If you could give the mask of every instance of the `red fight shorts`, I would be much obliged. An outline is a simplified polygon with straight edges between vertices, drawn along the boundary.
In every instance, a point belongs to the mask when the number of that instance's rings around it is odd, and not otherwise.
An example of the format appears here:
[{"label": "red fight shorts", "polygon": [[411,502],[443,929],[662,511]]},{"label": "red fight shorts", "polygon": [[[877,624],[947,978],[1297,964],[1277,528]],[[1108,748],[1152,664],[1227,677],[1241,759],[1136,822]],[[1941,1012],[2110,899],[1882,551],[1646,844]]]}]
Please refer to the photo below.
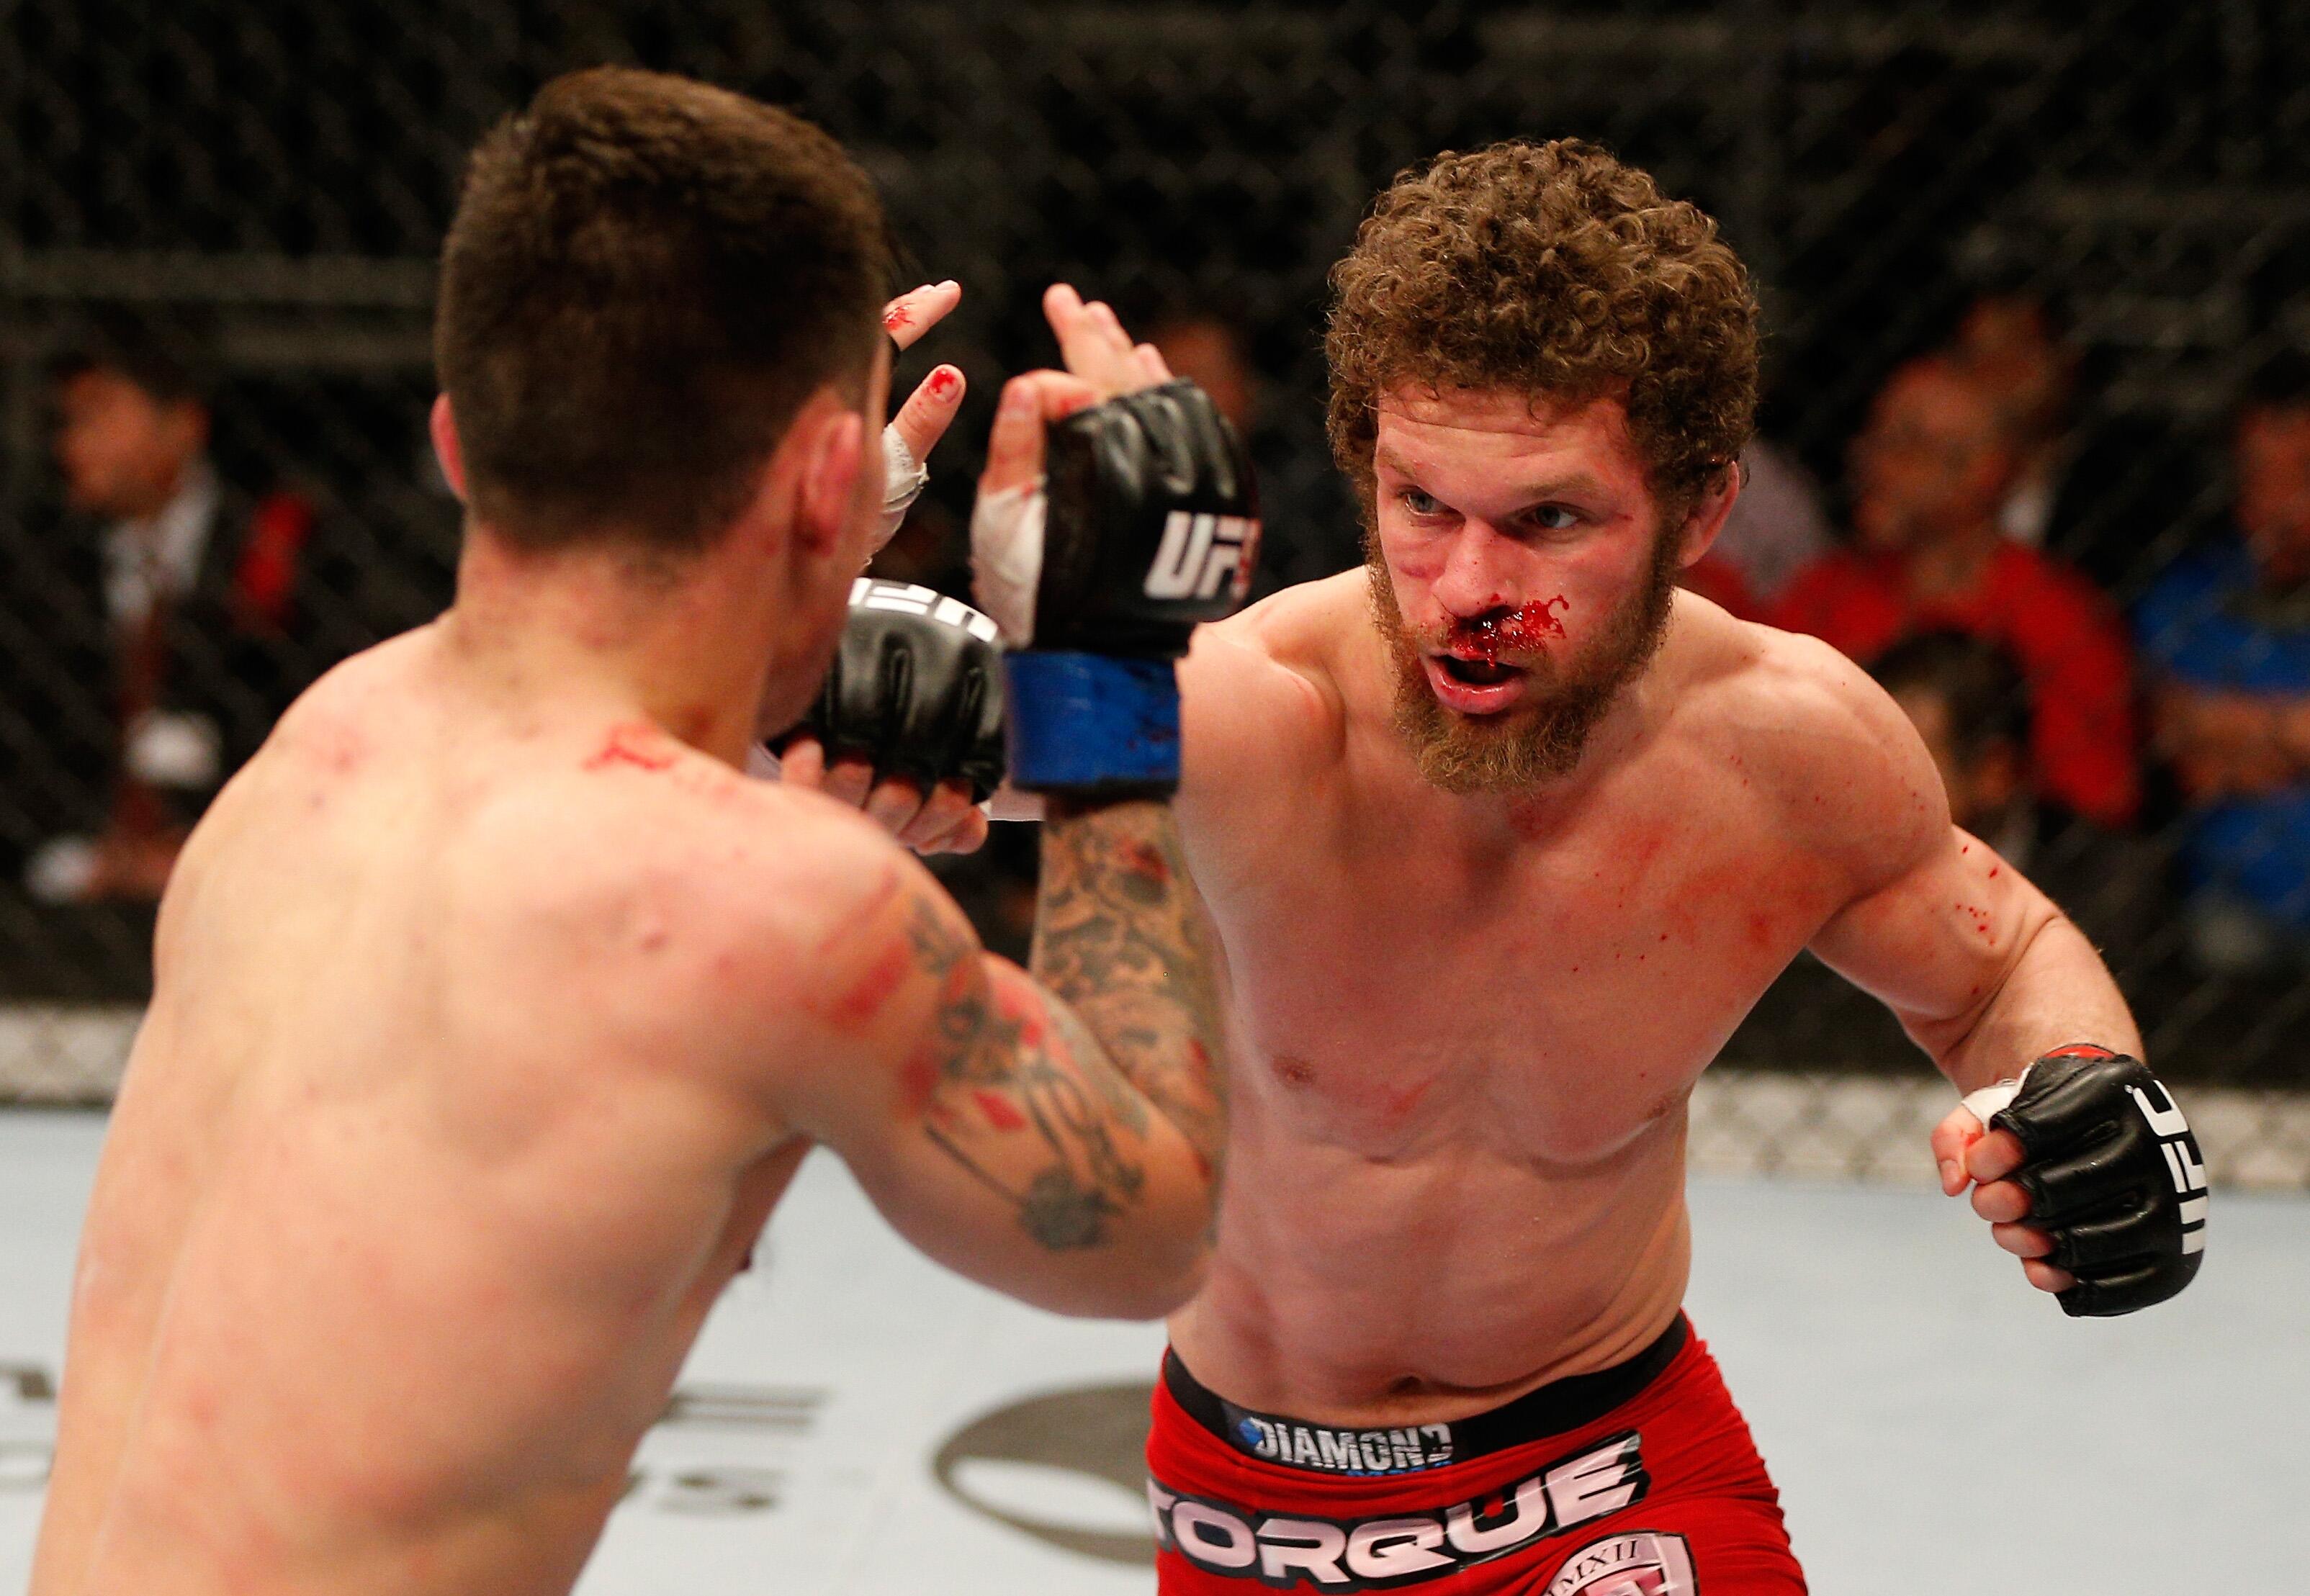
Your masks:
[{"label": "red fight shorts", "polygon": [[1776,1490],[1714,1360],[1682,1315],[1658,1340],[1626,1364],[1545,1385],[1498,1409],[1446,1424],[1347,1430],[1235,1407],[1197,1383],[1173,1355],[1155,1393],[1148,1458],[1162,1596],[1249,1596],[1260,1587],[1314,1592],[1400,1590],[1433,1596],[1804,1596],[1804,1579],[1790,1548]]}]

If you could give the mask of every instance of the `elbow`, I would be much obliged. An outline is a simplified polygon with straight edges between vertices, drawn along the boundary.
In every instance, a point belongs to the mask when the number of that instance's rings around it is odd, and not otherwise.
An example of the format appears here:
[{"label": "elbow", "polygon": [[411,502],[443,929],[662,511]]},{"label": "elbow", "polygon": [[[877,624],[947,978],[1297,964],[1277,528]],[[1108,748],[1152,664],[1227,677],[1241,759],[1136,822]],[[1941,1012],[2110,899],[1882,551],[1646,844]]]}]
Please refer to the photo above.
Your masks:
[{"label": "elbow", "polygon": [[1221,1182],[1213,1161],[1197,1153],[1182,1139],[1174,1143],[1171,1156],[1153,1158],[1135,1198],[1109,1211],[1102,1232],[1080,1256],[1088,1267],[1069,1271],[1067,1283],[1042,1297],[1041,1306],[1072,1316],[1142,1321],[1166,1318],[1200,1293],[1210,1271],[1217,1232]]},{"label": "elbow", "polygon": [[1208,1236],[1197,1236],[1189,1245],[1168,1245],[1145,1253],[1075,1302],[1051,1305],[1057,1312],[1072,1316],[1136,1321],[1161,1320],[1185,1305],[1201,1290],[1209,1272],[1211,1251]]},{"label": "elbow", "polygon": [[1049,1305],[1059,1312],[1081,1316],[1145,1321],[1165,1317],[1182,1307],[1202,1289],[1209,1272],[1216,1234],[1218,1183],[1206,1179],[1177,1185],[1167,1195],[1118,1217],[1118,1227],[1103,1244],[1108,1253],[1106,1266],[1081,1279],[1076,1302]]},{"label": "elbow", "polygon": [[1193,1148],[1183,1138],[1177,1143],[1175,1158],[1155,1164],[1138,1210],[1130,1216],[1133,1261],[1127,1281],[1117,1280],[1117,1305],[1104,1310],[1105,1316],[1137,1319],[1164,1318],[1186,1304],[1201,1290],[1208,1275],[1218,1228],[1222,1183],[1217,1160]]},{"label": "elbow", "polygon": [[1208,1278],[1212,1253],[1211,1227],[1206,1225],[1182,1248],[1173,1249],[1177,1255],[1153,1278],[1145,1318],[1167,1316],[1184,1306],[1201,1292]]}]

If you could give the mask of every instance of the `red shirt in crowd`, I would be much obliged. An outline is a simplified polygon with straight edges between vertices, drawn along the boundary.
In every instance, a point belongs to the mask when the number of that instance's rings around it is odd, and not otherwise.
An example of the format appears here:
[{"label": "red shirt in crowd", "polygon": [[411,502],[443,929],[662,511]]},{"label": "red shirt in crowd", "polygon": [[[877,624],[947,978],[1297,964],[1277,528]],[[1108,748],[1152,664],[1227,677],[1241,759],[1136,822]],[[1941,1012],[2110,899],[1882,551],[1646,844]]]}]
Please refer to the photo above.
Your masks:
[{"label": "red shirt in crowd", "polygon": [[1802,570],[1766,619],[1775,626],[1819,637],[1864,666],[1904,637],[1935,629],[1961,631],[2003,646],[2027,676],[2032,699],[2031,749],[2040,788],[2074,812],[2107,826],[2130,823],[2140,802],[2130,658],[2123,633],[2096,589],[2071,569],[2030,547],[2002,542],[1970,592],[1927,600],[1914,599],[1905,588],[1899,558],[1840,550]]}]

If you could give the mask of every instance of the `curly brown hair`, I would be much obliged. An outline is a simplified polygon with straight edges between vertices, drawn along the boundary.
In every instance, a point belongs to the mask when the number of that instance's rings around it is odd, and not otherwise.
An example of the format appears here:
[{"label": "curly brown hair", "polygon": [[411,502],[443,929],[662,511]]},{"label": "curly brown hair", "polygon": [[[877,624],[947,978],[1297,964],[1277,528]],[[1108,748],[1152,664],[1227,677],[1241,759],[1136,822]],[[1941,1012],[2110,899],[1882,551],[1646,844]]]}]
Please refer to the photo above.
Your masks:
[{"label": "curly brown hair", "polygon": [[1708,216],[1690,203],[1667,199],[1651,177],[1582,140],[1510,141],[1470,153],[1444,152],[1425,167],[1405,170],[1379,197],[1331,279],[1334,297],[1325,343],[1332,376],[1328,428],[1335,459],[1356,483],[1368,518],[1373,510],[1377,400],[1397,386],[1515,389],[1556,403],[1619,396],[1666,525],[1679,521],[1750,438],[1758,383],[1758,311],[1746,271]]}]

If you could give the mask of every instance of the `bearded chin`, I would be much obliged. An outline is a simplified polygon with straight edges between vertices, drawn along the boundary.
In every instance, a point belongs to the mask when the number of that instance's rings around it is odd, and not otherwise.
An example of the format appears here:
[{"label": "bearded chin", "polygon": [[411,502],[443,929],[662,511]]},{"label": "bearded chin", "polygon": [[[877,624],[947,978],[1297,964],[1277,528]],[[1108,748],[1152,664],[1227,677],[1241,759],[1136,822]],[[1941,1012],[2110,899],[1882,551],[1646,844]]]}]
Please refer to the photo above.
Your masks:
[{"label": "bearded chin", "polygon": [[1587,653],[1564,672],[1549,658],[1532,667],[1524,699],[1502,714],[1486,716],[1462,716],[1438,703],[1428,681],[1420,648],[1406,629],[1377,540],[1368,536],[1366,548],[1372,617],[1391,655],[1394,679],[1394,722],[1424,780],[1454,795],[1517,793],[1568,775],[1576,768],[1593,733],[1625,688],[1650,663],[1666,636],[1677,569],[1673,538],[1658,537],[1646,583],[1607,622]]}]

